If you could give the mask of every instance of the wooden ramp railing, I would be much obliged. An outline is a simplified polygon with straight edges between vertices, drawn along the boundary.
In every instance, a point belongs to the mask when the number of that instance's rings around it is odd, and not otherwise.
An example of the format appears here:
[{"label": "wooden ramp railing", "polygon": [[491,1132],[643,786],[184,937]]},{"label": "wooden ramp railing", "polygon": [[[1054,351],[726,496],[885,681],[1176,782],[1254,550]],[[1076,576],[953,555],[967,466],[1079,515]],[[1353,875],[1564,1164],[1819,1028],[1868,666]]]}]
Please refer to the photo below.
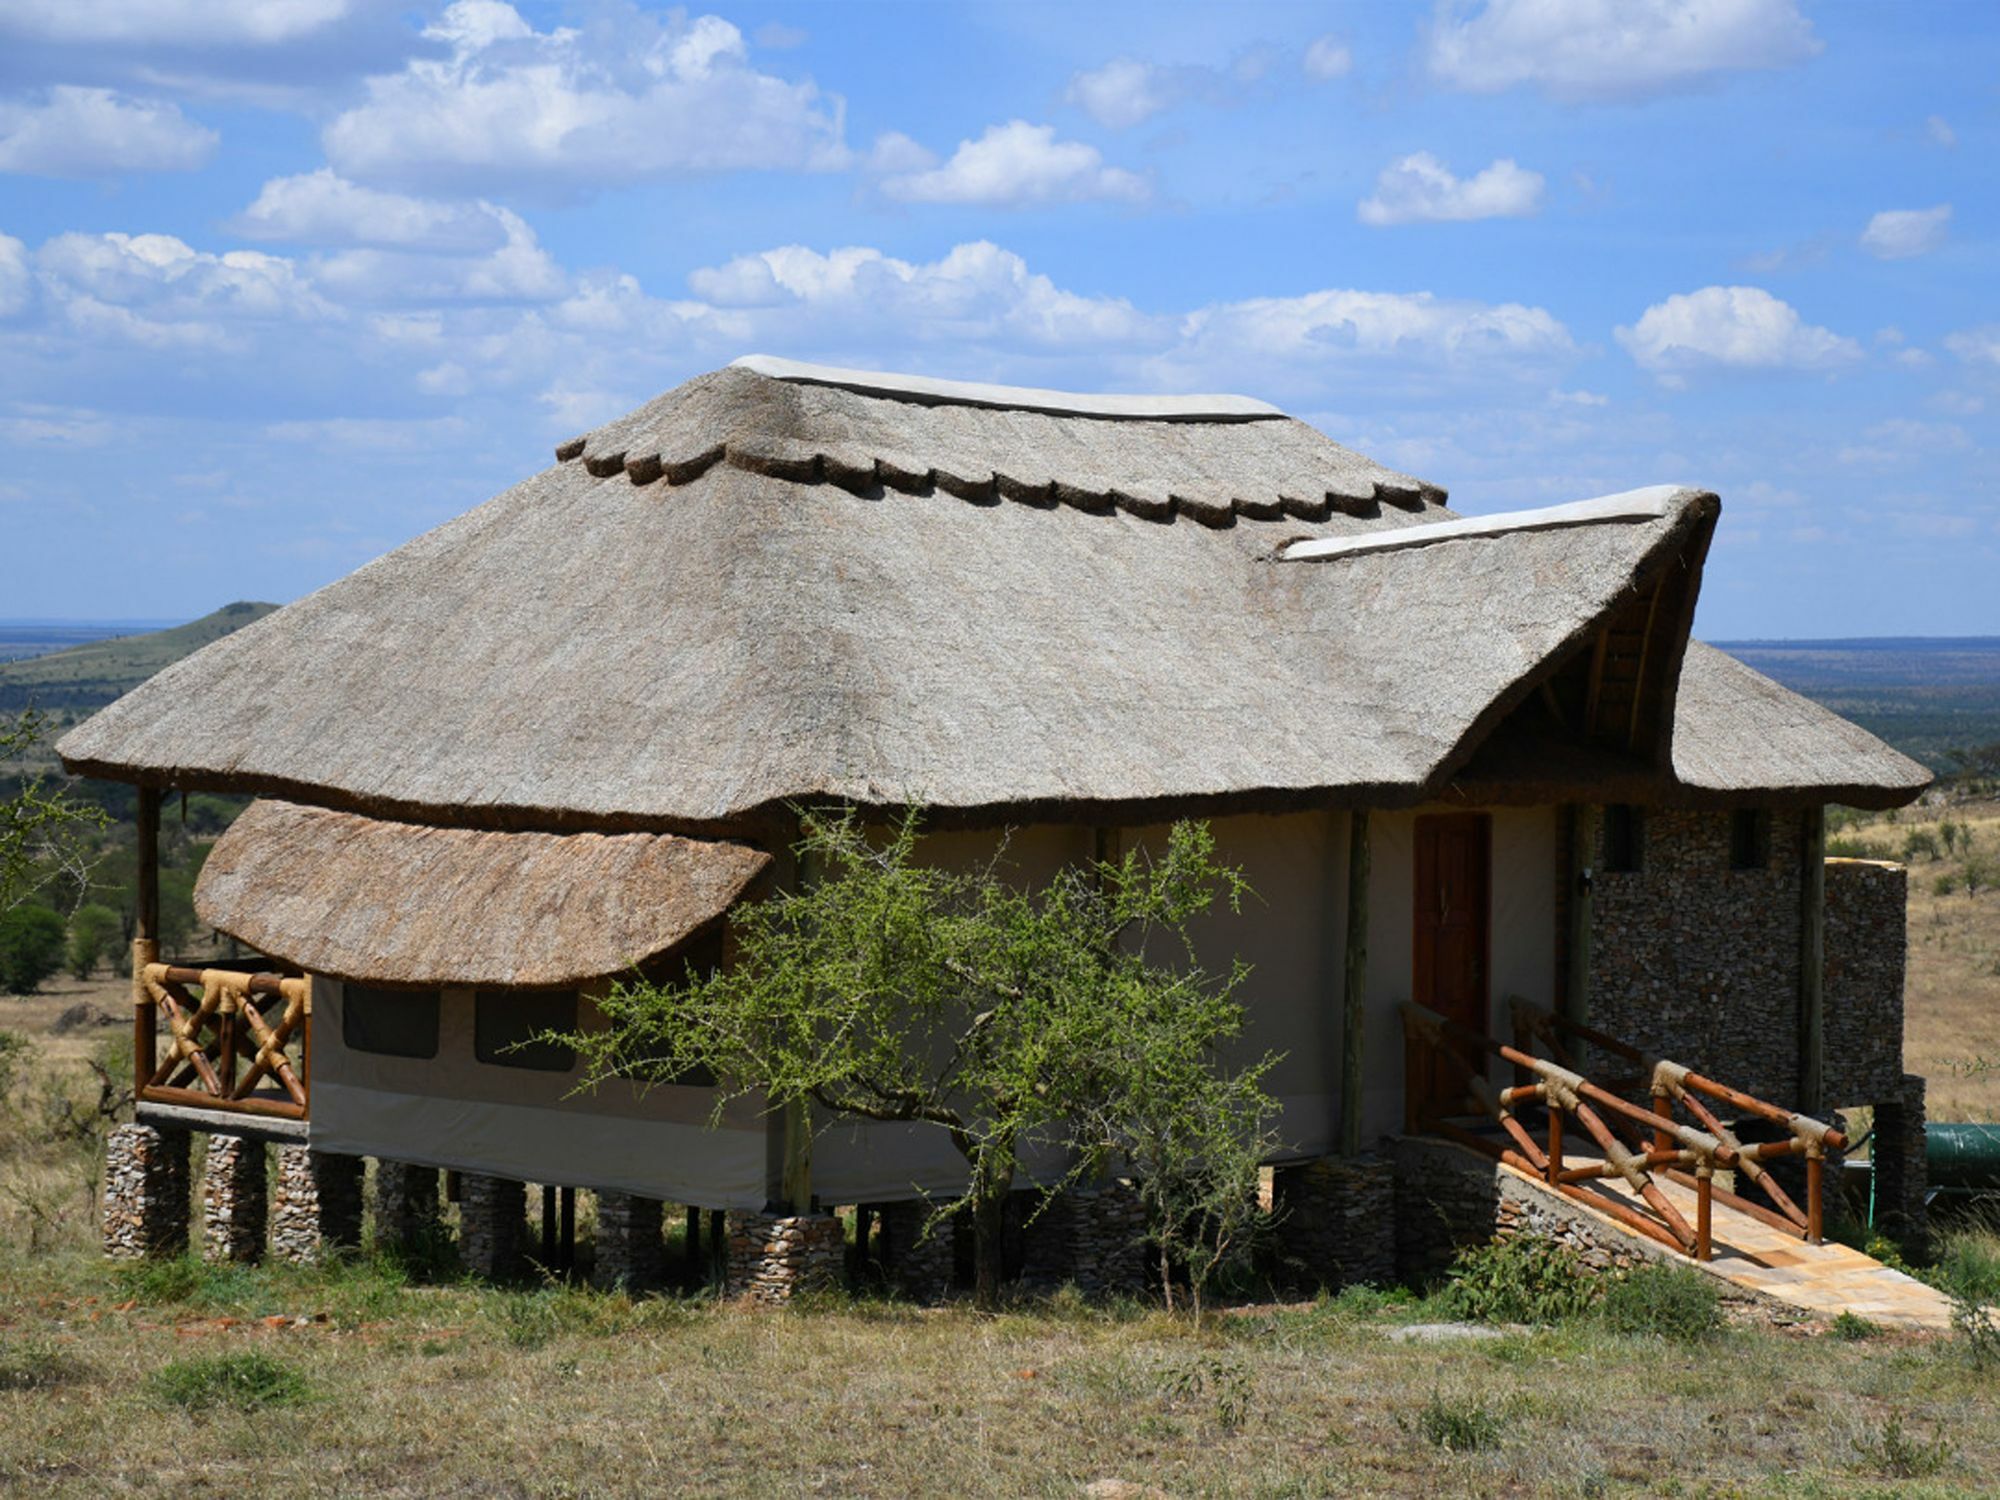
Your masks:
[{"label": "wooden ramp railing", "polygon": [[[135,1096],[137,1101],[297,1119],[308,1116],[310,980],[271,974],[148,963],[140,967],[135,992]],[[160,1035],[160,1020],[167,1021],[167,1035]]]},{"label": "wooden ramp railing", "polygon": [[[1441,1111],[1416,1123],[1538,1176],[1550,1187],[1681,1253],[1706,1261],[1712,1256],[1711,1210],[1716,1200],[1809,1243],[1821,1242],[1823,1170],[1826,1153],[1846,1146],[1841,1133],[1818,1121],[1779,1108],[1517,998],[1513,1006],[1516,1044],[1510,1046],[1409,1001],[1400,1006],[1406,1036],[1463,1076],[1468,1113],[1495,1120],[1511,1146],[1480,1135]],[[1650,1093],[1650,1109],[1584,1077],[1574,1043],[1583,1043],[1638,1066],[1635,1076],[1614,1081],[1618,1087]],[[1745,1144],[1724,1124],[1708,1101],[1785,1128],[1787,1139]],[[1765,1161],[1802,1155],[1806,1168],[1806,1205],[1802,1210],[1764,1168]],[[1655,1173],[1696,1191],[1696,1223],[1691,1226],[1654,1180]],[[1489,1055],[1513,1065],[1521,1082],[1496,1089],[1485,1074]],[[1546,1113],[1546,1144],[1537,1141],[1517,1116],[1529,1104]],[[1589,1138],[1598,1156],[1573,1162],[1564,1147],[1572,1129]],[[1733,1172],[1738,1188],[1756,1188],[1770,1206],[1714,1184],[1716,1171]],[[1637,1203],[1586,1185],[1621,1178],[1637,1196]],[[1675,1119],[1677,1108],[1694,1118],[1694,1126]],[[1537,1045],[1555,1056],[1535,1056]]]}]

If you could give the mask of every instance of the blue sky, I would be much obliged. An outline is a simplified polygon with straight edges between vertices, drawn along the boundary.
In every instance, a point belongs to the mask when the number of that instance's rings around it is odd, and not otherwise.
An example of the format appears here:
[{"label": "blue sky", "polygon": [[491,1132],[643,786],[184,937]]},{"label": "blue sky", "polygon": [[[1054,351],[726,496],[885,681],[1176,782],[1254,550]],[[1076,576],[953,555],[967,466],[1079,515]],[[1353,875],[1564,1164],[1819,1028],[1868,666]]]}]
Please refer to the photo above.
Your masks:
[{"label": "blue sky", "polygon": [[1499,0],[1439,6],[761,5],[668,10],[624,0],[508,5],[496,0],[0,0],[0,617],[188,617],[235,598],[294,599],[547,464],[553,444],[743,352],[1092,390],[1242,390],[1277,402],[1354,447],[1448,487],[1460,509],[1491,512],[1674,480],[1717,489],[1725,504],[1697,628],[1710,637],[2000,633],[2000,526],[1985,459],[2000,432],[2000,281],[1995,274],[2000,6],[1804,5],[1790,0]]}]

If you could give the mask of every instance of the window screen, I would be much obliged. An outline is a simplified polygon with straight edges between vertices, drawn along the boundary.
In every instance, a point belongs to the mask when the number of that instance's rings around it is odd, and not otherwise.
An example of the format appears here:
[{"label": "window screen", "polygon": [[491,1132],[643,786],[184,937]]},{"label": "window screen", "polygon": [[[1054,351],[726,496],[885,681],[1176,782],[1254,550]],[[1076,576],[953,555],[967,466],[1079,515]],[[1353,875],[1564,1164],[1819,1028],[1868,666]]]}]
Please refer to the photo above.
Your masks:
[{"label": "window screen", "polygon": [[1762,869],[1767,866],[1769,857],[1769,816],[1761,811],[1745,809],[1733,812],[1731,824],[1731,866],[1737,871]]},{"label": "window screen", "polygon": [[341,1011],[343,1044],[351,1050],[381,1055],[425,1059],[437,1056],[439,1036],[439,995],[434,991],[388,991],[349,984],[344,986]]},{"label": "window screen", "polygon": [[1604,869],[1612,873],[1633,873],[1641,870],[1643,849],[1643,813],[1638,807],[1617,803],[1606,808],[1604,834]]},{"label": "window screen", "polygon": [[546,1071],[569,1071],[575,1060],[572,1048],[532,1039],[545,1030],[572,1032],[576,1029],[577,1001],[574,991],[481,991],[476,995],[474,1024],[475,1056],[480,1063]]}]

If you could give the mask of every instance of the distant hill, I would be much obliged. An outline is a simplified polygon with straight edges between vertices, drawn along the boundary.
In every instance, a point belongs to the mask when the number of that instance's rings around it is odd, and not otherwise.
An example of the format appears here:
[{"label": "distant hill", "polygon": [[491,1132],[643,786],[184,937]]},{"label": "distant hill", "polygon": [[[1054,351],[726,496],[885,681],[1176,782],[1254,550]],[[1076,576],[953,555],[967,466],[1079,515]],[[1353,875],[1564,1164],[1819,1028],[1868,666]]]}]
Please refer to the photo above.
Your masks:
[{"label": "distant hill", "polygon": [[278,605],[237,601],[193,622],[158,631],[97,639],[40,654],[0,662],[0,715],[15,715],[32,705],[49,713],[64,727],[89,715],[174,662],[274,611]]},{"label": "distant hill", "polygon": [[1950,750],[2000,743],[2000,637],[1942,638],[1916,637],[1833,640],[1715,642],[1719,647],[1778,682],[1848,718],[1938,772],[1954,770]]}]

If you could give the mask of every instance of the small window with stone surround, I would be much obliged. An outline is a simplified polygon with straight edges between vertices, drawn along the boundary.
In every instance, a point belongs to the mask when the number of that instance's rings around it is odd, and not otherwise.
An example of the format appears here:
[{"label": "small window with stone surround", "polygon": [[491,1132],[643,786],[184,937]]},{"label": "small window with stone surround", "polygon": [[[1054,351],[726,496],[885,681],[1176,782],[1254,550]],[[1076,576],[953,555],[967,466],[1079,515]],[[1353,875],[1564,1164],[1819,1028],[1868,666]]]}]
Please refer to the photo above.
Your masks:
[{"label": "small window with stone surround", "polygon": [[477,992],[474,1013],[475,1057],[483,1064],[540,1071],[569,1072],[575,1065],[574,1050],[566,1046],[538,1039],[544,1031],[575,1032],[577,1025],[577,996],[573,990],[498,990]]},{"label": "small window with stone surround", "polygon": [[439,994],[435,991],[393,991],[350,984],[343,987],[341,1002],[342,1043],[350,1050],[378,1055],[428,1060],[437,1056],[439,1040]]},{"label": "small window with stone surround", "polygon": [[1761,871],[1768,867],[1770,852],[1770,818],[1768,813],[1754,809],[1738,809],[1731,815],[1730,851],[1731,869],[1737,871]]},{"label": "small window with stone surround", "polygon": [[1603,868],[1608,873],[1637,873],[1643,868],[1644,818],[1641,808],[1629,804],[1612,804],[1605,808]]}]

